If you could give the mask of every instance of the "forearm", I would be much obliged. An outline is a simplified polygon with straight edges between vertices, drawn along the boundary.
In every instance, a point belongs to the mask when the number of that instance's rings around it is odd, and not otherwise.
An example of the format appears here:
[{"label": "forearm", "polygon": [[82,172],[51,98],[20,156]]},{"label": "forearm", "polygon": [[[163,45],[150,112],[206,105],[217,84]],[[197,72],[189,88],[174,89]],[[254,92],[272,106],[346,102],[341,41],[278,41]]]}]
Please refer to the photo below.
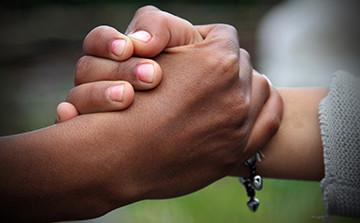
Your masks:
[{"label": "forearm", "polygon": [[[263,176],[273,178],[293,179],[314,180],[320,180],[324,174],[324,166],[322,144],[319,125],[318,114],[318,108],[320,101],[327,95],[327,89],[323,88],[286,88],[278,90],[283,99],[284,105],[283,118],[276,134],[270,141],[261,151],[264,155],[262,161],[257,164],[258,173]],[[242,163],[237,170],[230,175],[246,175],[249,171]]]},{"label": "forearm", "polygon": [[318,116],[318,108],[320,101],[327,95],[327,89],[321,88],[291,88],[287,89],[278,89],[284,101],[284,113],[282,122],[277,133],[266,147],[262,151],[265,157],[258,165],[258,170],[260,174],[266,177],[292,179],[319,180],[324,176],[324,170],[323,155]]},{"label": "forearm", "polygon": [[[29,133],[8,137],[0,138],[0,168],[1,172],[0,179],[1,209],[0,213],[3,218],[10,218],[14,220],[22,220],[47,221],[73,219],[102,214],[112,208],[111,196],[108,185],[109,181],[106,177],[111,174],[109,170],[105,168],[109,163],[105,151],[94,156],[89,145],[95,141],[90,141],[88,135],[92,134],[89,130],[93,124],[88,119],[86,129],[79,126],[79,120],[70,122]],[[131,201],[117,201],[119,206]],[[108,171],[108,175],[103,172]],[[99,151],[103,148],[98,147]]]}]

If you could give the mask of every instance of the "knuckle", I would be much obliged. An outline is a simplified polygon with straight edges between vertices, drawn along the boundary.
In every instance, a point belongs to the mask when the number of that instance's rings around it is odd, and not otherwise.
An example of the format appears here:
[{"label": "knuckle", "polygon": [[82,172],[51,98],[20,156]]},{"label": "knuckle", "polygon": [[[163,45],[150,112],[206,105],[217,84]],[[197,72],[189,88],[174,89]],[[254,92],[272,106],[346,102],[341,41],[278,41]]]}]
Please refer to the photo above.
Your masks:
[{"label": "knuckle", "polygon": [[227,32],[234,34],[238,35],[237,34],[237,29],[233,26],[229,24],[225,24],[221,23],[216,25],[221,29],[222,29]]},{"label": "knuckle", "polygon": [[140,7],[140,8],[136,10],[135,15],[135,17],[141,16],[149,12],[159,10],[159,9],[152,5],[145,5],[147,6]]},{"label": "knuckle", "polygon": [[169,19],[169,18],[168,14],[161,12],[162,13],[157,13],[155,16],[155,13],[153,13],[154,15],[153,14],[154,19],[156,15],[158,17],[159,21],[156,22],[161,26],[159,27],[167,27]]},{"label": "knuckle", "polygon": [[224,32],[228,32],[237,33],[237,29],[232,25],[224,23],[214,23],[213,26],[214,24],[214,29],[220,30]]},{"label": "knuckle", "polygon": [[168,14],[163,12],[163,11],[156,9],[157,10],[151,9],[141,12],[139,20],[138,18],[137,21],[137,22],[151,20],[155,23],[156,23],[158,27],[167,27],[169,18]]},{"label": "knuckle", "polygon": [[232,75],[232,77],[235,73],[237,77],[239,69],[239,58],[237,52],[227,53],[219,52],[219,50],[216,54],[212,53],[212,56],[207,59],[208,66],[211,71],[218,71],[216,72],[221,74],[219,75]]},{"label": "knuckle", "polygon": [[229,49],[238,51],[239,49],[239,44],[237,40],[238,39],[233,37],[238,37],[238,33],[236,28],[234,26],[227,24],[217,24],[215,29],[219,29],[224,35],[219,37],[219,46],[224,47],[226,47],[226,49]]},{"label": "knuckle", "polygon": [[114,30],[114,28],[106,25],[101,25],[99,26],[98,26],[91,30],[86,36],[84,40],[83,47],[84,48],[86,47],[86,43],[91,39],[97,39],[107,30]]},{"label": "knuckle", "polygon": [[88,84],[87,87],[88,87],[87,91],[89,96],[88,99],[88,104],[92,107],[99,107],[104,106],[103,104],[106,100],[103,99],[103,95],[101,91],[102,89],[96,84]]},{"label": "knuckle", "polygon": [[[229,35],[228,33],[223,35],[219,35],[214,38],[209,44],[207,49],[204,53],[211,56],[206,57],[206,61],[205,62],[211,71],[217,71],[218,74],[226,75],[230,75],[232,79],[235,75],[238,76],[239,69],[240,55],[239,50],[238,43],[235,38],[230,37],[234,34]],[[223,32],[237,32],[234,26],[224,24],[216,24],[214,29],[226,30]]]},{"label": "knuckle", "polygon": [[75,70],[75,79],[74,81],[75,85],[79,85],[79,84],[83,83],[84,79],[85,76],[89,66],[89,56],[82,56],[77,62]]},{"label": "knuckle", "polygon": [[223,60],[221,64],[223,68],[224,73],[227,74],[234,75],[235,73],[237,77],[238,76],[239,66],[239,55],[235,52],[231,53],[229,53],[223,57]]},{"label": "knuckle", "polygon": [[240,50],[240,57],[243,57],[247,59],[248,60],[252,59],[251,58],[249,52],[242,48]]},{"label": "knuckle", "polygon": [[115,29],[110,26],[106,25],[101,25],[96,27],[91,31],[89,32],[91,33],[101,33],[106,30],[113,29]]},{"label": "knuckle", "polygon": [[111,73],[113,74],[111,78],[111,79],[116,80],[129,80],[127,79],[131,76],[134,78],[135,78],[135,75],[129,75],[127,75],[132,73],[130,72],[134,69],[135,65],[134,61],[133,60],[129,60],[124,63],[120,62],[118,62]]},{"label": "knuckle", "polygon": [[236,52],[236,54],[239,54],[239,50],[237,42],[236,43],[233,39],[222,37],[220,37],[218,44],[217,42],[218,49],[220,49],[224,51],[225,52]]},{"label": "knuckle", "polygon": [[260,88],[261,90],[262,88],[263,94],[264,95],[268,97],[270,94],[270,90],[271,92],[270,86],[268,82],[264,77],[260,77],[258,80]]},{"label": "knuckle", "polygon": [[109,100],[104,92],[105,90],[102,86],[95,84],[87,84],[86,88],[81,89],[83,92],[78,95],[84,96],[85,95],[88,97],[84,98],[82,97],[78,99],[81,106],[79,106],[79,112],[80,110],[83,114],[85,109],[87,112],[98,111],[106,111],[108,108]]},{"label": "knuckle", "polygon": [[213,60],[210,60],[210,67],[215,70],[218,70],[223,75],[231,75],[232,78],[234,75],[238,76],[239,68],[239,55],[238,50],[234,51],[235,50],[224,50],[225,49],[231,45],[230,41],[223,41],[224,44],[222,48],[223,49],[222,51],[217,50],[215,54],[213,52]]},{"label": "knuckle", "polygon": [[250,60],[250,56],[247,56],[247,54],[245,54],[240,51],[239,61],[239,65],[240,63],[242,73],[247,74],[251,73],[253,72],[253,68],[252,64]]}]

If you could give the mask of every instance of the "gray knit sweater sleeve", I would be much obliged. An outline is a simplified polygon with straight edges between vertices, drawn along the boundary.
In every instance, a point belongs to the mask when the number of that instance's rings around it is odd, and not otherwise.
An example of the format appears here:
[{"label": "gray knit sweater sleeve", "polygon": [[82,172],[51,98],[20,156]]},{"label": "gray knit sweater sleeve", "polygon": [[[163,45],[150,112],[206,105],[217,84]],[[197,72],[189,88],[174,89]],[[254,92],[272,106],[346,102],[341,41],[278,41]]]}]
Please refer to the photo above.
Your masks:
[{"label": "gray knit sweater sleeve", "polygon": [[360,96],[359,92],[360,84],[360,78],[354,76],[345,72],[337,72],[334,76],[329,93],[326,98],[324,98],[319,107],[319,114],[321,134],[324,151],[325,176],[321,183],[323,194],[325,207],[329,215],[338,215],[356,217],[360,217],[360,123]]}]

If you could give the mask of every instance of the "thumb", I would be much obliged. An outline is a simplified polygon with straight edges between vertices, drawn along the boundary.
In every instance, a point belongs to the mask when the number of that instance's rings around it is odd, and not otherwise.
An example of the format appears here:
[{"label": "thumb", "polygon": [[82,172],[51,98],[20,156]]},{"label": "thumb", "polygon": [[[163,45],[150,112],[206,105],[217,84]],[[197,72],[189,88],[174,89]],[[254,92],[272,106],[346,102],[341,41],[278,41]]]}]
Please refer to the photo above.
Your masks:
[{"label": "thumb", "polygon": [[152,6],[146,6],[137,10],[134,17],[127,28],[126,33],[132,40],[134,47],[134,54],[141,57],[153,57],[161,53],[166,48],[192,44],[203,40],[203,38],[190,22]]}]

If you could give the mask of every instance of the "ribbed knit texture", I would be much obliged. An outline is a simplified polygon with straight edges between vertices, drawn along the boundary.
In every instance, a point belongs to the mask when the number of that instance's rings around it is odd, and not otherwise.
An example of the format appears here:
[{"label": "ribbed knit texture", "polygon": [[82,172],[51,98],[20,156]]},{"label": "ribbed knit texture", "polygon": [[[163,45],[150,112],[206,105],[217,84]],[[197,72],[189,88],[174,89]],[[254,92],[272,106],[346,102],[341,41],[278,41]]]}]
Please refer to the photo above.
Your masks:
[{"label": "ribbed knit texture", "polygon": [[344,72],[337,72],[334,76],[328,96],[324,98],[319,107],[319,114],[321,134],[324,151],[325,176],[321,183],[323,194],[325,207],[329,215],[337,215],[355,217],[360,217],[360,123],[360,78]]}]

